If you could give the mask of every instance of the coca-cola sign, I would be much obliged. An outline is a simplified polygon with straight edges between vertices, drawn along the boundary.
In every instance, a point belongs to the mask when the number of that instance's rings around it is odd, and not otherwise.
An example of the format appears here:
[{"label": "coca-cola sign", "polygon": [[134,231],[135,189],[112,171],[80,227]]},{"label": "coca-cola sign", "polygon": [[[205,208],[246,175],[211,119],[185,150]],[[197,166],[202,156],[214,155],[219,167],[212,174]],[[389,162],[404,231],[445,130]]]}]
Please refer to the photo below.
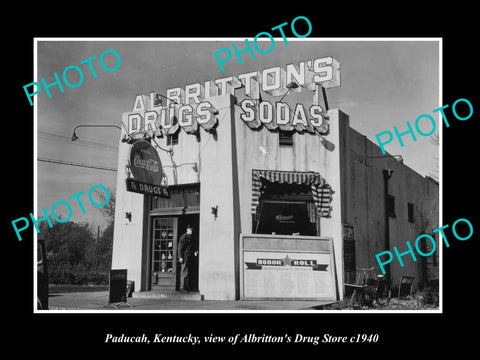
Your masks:
[{"label": "coca-cola sign", "polygon": [[136,154],[134,158],[134,165],[137,167],[143,168],[150,171],[158,172],[159,170],[158,161],[151,159],[146,160],[141,158],[140,155]]},{"label": "coca-cola sign", "polygon": [[147,140],[139,140],[133,144],[130,150],[130,169],[135,179],[153,185],[160,185],[163,177],[161,162],[157,152],[153,146]]}]

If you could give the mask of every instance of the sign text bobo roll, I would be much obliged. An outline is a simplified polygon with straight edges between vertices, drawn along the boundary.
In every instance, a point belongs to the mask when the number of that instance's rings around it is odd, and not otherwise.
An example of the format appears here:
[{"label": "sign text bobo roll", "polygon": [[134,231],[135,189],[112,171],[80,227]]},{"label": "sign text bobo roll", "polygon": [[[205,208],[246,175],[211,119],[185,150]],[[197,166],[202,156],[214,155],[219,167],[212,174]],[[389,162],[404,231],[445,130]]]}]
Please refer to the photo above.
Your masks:
[{"label": "sign text bobo roll", "polygon": [[255,234],[240,234],[241,249],[240,254],[240,299],[265,300],[290,299],[288,300],[337,300],[336,285],[336,271],[333,258],[333,238],[322,237]]}]

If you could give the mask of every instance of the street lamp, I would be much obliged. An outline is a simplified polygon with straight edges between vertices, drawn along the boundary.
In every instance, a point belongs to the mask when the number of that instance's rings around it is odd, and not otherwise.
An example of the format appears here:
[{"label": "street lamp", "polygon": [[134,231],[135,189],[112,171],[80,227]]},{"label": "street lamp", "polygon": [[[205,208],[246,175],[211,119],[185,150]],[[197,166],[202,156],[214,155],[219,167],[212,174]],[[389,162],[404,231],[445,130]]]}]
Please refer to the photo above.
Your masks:
[{"label": "street lamp", "polygon": [[74,141],[78,139],[79,138],[76,133],[76,129],[80,127],[114,127],[119,129],[120,131],[121,129],[119,126],[115,125],[79,125],[74,128],[72,136],[71,141]]},{"label": "street lamp", "polygon": [[161,94],[157,93],[156,92],[156,97],[161,97],[166,99],[172,102],[173,102],[173,103],[178,105],[178,102],[174,101],[174,100],[167,97]]},{"label": "street lamp", "polygon": [[283,102],[282,101],[284,98],[290,91],[292,89],[298,88],[300,86],[295,82],[291,82],[286,86],[288,90],[287,91],[282,97],[279,101],[279,102]]}]

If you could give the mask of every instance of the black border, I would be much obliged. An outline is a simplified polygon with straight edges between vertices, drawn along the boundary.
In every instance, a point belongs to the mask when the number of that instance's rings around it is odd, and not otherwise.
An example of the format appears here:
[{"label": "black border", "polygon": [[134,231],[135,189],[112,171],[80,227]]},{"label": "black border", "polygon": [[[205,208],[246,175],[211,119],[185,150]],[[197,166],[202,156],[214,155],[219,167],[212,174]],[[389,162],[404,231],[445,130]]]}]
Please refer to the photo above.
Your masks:
[{"label": "black border", "polygon": [[[19,350],[31,344],[30,349],[47,355],[75,353],[79,355],[121,352],[130,349],[143,353],[150,350],[159,355],[168,350],[178,351],[181,358],[191,351],[197,356],[203,350],[223,352],[227,350],[252,351],[260,346],[251,344],[231,346],[227,343],[211,346],[149,345],[150,349],[134,344],[104,344],[105,333],[126,334],[156,333],[230,336],[237,333],[321,335],[325,333],[346,336],[362,333],[378,333],[381,339],[375,344],[321,344],[317,346],[293,344],[263,344],[260,348],[268,354],[289,349],[321,355],[332,350],[339,356],[346,348],[361,356],[393,356],[401,347],[414,357],[423,353],[431,355],[444,348],[459,347],[463,353],[475,343],[475,331],[467,326],[476,312],[475,298],[478,245],[478,216],[471,205],[476,203],[476,135],[478,111],[478,65],[476,53],[478,19],[473,4],[440,4],[423,9],[416,3],[363,3],[355,5],[334,3],[287,3],[288,7],[276,4],[263,13],[258,5],[252,6],[245,3],[202,3],[187,6],[189,11],[179,11],[179,4],[172,4],[173,10],[162,4],[149,3],[135,4],[108,3],[103,10],[100,5],[85,4],[79,7],[29,5],[11,12],[18,16],[13,25],[2,23],[7,38],[4,47],[8,77],[5,98],[6,107],[13,98],[15,105],[4,120],[5,127],[15,131],[3,132],[8,142],[4,169],[8,171],[7,181],[14,181],[18,190],[7,195],[6,213],[2,218],[2,228],[6,229],[7,257],[10,261],[5,274],[9,279],[4,289],[4,310],[9,316],[4,326],[8,333],[6,342],[8,348]],[[449,249],[444,247],[443,266],[444,314],[438,314],[128,314],[33,314],[32,269],[33,246],[25,230],[23,242],[18,241],[10,222],[33,211],[33,109],[26,101],[22,86],[33,80],[33,37],[194,37],[249,37],[301,15],[308,16],[313,26],[311,37],[443,37],[443,104],[451,104],[459,98],[468,98],[473,105],[475,115],[468,121],[451,121],[448,129],[444,127],[443,168],[443,224],[451,224],[460,217],[469,219],[476,230],[472,238],[464,242],[453,240]],[[446,114],[454,118],[448,108]]]}]

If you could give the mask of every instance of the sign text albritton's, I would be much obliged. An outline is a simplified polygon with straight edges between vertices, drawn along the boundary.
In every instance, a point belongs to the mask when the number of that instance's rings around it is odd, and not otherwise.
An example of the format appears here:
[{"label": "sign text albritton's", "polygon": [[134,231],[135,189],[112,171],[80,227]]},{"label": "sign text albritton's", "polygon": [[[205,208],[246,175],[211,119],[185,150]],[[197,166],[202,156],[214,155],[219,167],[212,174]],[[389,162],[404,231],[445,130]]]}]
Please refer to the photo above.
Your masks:
[{"label": "sign text albritton's", "polygon": [[[149,96],[137,94],[132,111],[128,116],[128,135],[144,130],[158,135],[175,133],[179,127],[189,134],[196,134],[201,126],[206,132],[212,130],[217,124],[216,110],[208,100],[212,97],[227,94],[235,95],[235,91],[241,87],[245,87],[245,98],[237,104],[241,107],[240,117],[250,128],[255,129],[264,126],[270,130],[280,129],[286,131],[312,131],[316,130],[323,132],[325,113],[320,105],[312,105],[307,110],[303,104],[297,104],[292,111],[287,103],[281,102],[272,103],[264,100],[260,101],[262,91],[273,96],[283,96],[287,91],[300,92],[304,89],[315,91],[319,91],[319,85],[328,88],[340,86],[340,63],[331,56],[301,62],[297,64],[288,64],[284,67],[275,67],[214,80],[208,80],[204,84],[196,83],[166,90],[166,106],[157,106],[155,102],[156,93],[152,92]],[[298,87],[286,87],[292,83],[296,83]]]}]

